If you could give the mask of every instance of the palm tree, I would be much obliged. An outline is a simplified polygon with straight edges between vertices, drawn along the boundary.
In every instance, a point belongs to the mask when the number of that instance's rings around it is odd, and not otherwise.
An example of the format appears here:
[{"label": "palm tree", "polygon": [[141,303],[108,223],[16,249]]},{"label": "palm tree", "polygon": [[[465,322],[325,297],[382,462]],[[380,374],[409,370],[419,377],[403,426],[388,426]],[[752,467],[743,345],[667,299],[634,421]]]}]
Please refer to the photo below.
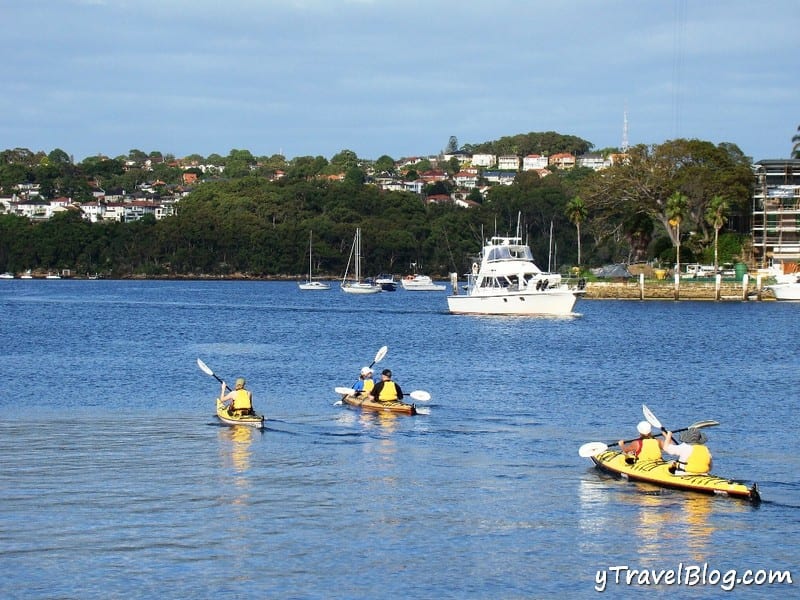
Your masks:
[{"label": "palm tree", "polygon": [[721,195],[714,195],[711,199],[704,216],[707,223],[713,227],[715,231],[714,246],[714,268],[715,274],[718,270],[718,243],[719,231],[727,221],[727,215],[729,208],[728,202]]},{"label": "palm tree", "polygon": [[680,274],[680,229],[681,223],[686,214],[688,203],[688,198],[680,192],[676,191],[668,198],[665,208],[665,212],[671,226],[675,228],[675,242],[677,250],[676,255],[676,273]]},{"label": "palm tree", "polygon": [[587,210],[583,200],[578,196],[576,196],[567,202],[565,213],[569,220],[576,226],[577,234],[577,264],[580,268],[581,260],[581,231],[580,226],[587,216]]},{"label": "palm tree", "polygon": [[800,126],[798,126],[797,131],[799,132],[792,137],[793,146],[791,156],[791,158],[796,159],[800,159]]}]

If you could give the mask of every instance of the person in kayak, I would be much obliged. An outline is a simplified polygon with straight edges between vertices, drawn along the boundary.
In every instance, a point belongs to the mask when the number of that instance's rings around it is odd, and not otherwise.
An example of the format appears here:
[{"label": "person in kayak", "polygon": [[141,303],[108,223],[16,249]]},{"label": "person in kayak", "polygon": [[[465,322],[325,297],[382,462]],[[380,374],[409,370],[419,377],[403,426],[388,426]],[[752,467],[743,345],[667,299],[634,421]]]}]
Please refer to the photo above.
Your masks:
[{"label": "person in kayak", "polygon": [[637,430],[640,435],[639,439],[633,441],[626,446],[623,440],[619,440],[619,446],[622,452],[636,458],[638,460],[660,460],[662,457],[662,445],[660,440],[655,439],[652,435],[652,427],[648,421],[640,421],[637,426]]},{"label": "person in kayak", "polygon": [[369,394],[371,399],[380,402],[388,402],[401,401],[403,397],[403,393],[399,385],[392,380],[392,372],[388,369],[384,369],[381,374],[381,381],[377,383]]},{"label": "person in kayak", "polygon": [[373,370],[369,367],[366,366],[361,368],[359,380],[351,387],[355,390],[355,396],[357,396],[370,393],[374,387],[375,383],[373,379]]},{"label": "person in kayak", "polygon": [[705,445],[707,438],[703,432],[696,428],[690,428],[681,434],[680,439],[681,443],[673,444],[673,435],[671,431],[667,431],[662,449],[667,453],[679,457],[670,468],[670,472],[676,475],[707,474],[712,470],[712,456],[709,450]]},{"label": "person in kayak", "polygon": [[254,414],[252,403],[252,393],[246,389],[246,381],[243,377],[236,380],[234,389],[226,395],[225,393],[226,385],[224,381],[222,382],[221,395],[221,401],[227,404],[227,410],[230,416],[235,416],[250,415]]}]

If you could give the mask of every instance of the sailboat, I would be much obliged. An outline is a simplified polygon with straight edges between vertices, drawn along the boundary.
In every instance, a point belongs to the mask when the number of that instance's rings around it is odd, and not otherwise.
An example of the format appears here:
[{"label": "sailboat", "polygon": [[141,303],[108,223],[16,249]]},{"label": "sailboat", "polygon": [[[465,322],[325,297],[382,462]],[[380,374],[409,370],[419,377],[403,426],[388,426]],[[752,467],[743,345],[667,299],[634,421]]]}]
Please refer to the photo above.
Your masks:
[{"label": "sailboat", "polygon": [[[383,288],[378,284],[365,282],[361,281],[361,229],[357,228],[353,244],[345,273],[342,281],[341,288],[343,292],[353,294],[371,294],[381,292]],[[354,280],[348,281],[348,276],[351,260],[355,254],[355,259],[354,263],[355,275]]]},{"label": "sailboat", "polygon": [[309,239],[309,269],[307,281],[298,283],[299,290],[310,291],[324,291],[330,289],[330,284],[326,282],[316,281],[312,281],[312,240],[313,232],[310,232]]}]

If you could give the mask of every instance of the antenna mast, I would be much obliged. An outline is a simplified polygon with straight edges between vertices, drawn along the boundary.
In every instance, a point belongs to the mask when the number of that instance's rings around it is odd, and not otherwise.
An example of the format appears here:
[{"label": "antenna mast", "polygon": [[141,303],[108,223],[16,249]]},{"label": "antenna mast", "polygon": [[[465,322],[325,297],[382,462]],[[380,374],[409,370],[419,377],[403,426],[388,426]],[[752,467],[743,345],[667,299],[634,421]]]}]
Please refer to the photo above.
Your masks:
[{"label": "antenna mast", "polygon": [[627,101],[624,108],[623,122],[622,143],[621,149],[623,153],[627,153],[629,148],[628,131],[627,106]]}]

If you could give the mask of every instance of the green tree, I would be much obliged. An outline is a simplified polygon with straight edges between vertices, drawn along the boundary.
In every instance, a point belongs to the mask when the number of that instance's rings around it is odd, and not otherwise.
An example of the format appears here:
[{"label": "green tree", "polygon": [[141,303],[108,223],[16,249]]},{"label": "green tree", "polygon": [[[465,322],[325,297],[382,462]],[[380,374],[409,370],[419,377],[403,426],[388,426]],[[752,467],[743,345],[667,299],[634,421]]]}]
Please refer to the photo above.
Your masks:
[{"label": "green tree", "polygon": [[680,273],[681,224],[685,217],[688,205],[688,198],[684,195],[677,191],[668,197],[665,207],[665,211],[670,227],[674,229],[674,235],[670,235],[676,248],[676,273]]},{"label": "green tree", "polygon": [[381,155],[375,162],[373,166],[376,173],[377,174],[385,173],[392,174],[395,172],[395,161],[390,156],[386,155]]},{"label": "green tree", "polygon": [[587,218],[587,210],[583,201],[579,196],[575,196],[567,203],[565,213],[570,221],[576,226],[577,238],[577,265],[581,266],[581,223]]},{"label": "green tree", "polygon": [[344,149],[333,156],[330,160],[330,166],[333,170],[333,173],[345,173],[349,170],[360,166],[358,156],[351,150]]},{"label": "green tree", "polygon": [[712,198],[704,216],[706,220],[714,229],[714,266],[715,274],[718,270],[719,262],[718,258],[719,236],[720,229],[724,226],[727,221],[727,215],[729,208],[727,201],[721,195],[717,195]]},{"label": "green tree", "polygon": [[683,218],[692,230],[701,231],[702,244],[710,244],[711,234],[704,215],[712,196],[724,194],[732,210],[744,215],[748,212],[752,176],[749,159],[734,145],[723,143],[716,146],[708,142],[681,139],[650,146],[641,145],[631,148],[625,160],[605,170],[588,176],[579,183],[580,194],[592,216],[591,230],[598,243],[617,237],[621,233],[625,223],[636,224],[637,231],[647,231],[641,228],[642,221],[636,215],[648,218],[662,227],[674,245],[676,231],[666,210],[667,199],[677,190],[688,200]]}]

